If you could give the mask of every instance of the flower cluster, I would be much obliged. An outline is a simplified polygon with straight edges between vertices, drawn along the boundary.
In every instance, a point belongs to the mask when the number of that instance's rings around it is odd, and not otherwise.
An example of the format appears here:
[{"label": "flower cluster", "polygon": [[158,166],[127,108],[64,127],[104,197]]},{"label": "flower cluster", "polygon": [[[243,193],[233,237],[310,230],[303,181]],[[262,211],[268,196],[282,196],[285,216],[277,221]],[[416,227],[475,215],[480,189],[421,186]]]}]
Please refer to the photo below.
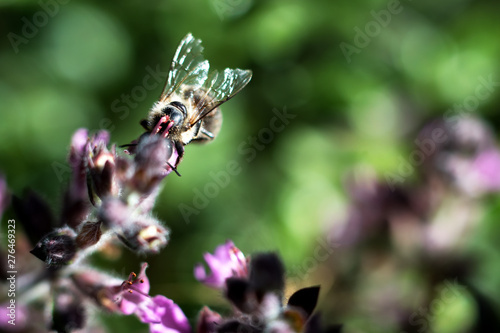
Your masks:
[{"label": "flower cluster", "polygon": [[[298,290],[289,298],[287,303],[283,304],[283,293],[285,282],[285,272],[282,262],[275,253],[267,253],[257,254],[247,259],[231,240],[226,243],[217,247],[213,255],[208,253],[204,256],[206,263],[210,270],[208,275],[201,264],[195,265],[194,274],[196,279],[208,286],[220,290],[233,306],[233,312],[225,317],[205,307],[200,313],[197,326],[197,333],[261,332],[288,333],[300,332],[313,333],[322,332],[318,315],[312,315],[317,303],[320,287],[316,286]],[[328,332],[340,332],[341,326],[330,327]]]},{"label": "flower cluster", "polygon": [[[330,236],[333,242],[342,244],[344,252],[327,263],[336,269],[333,276],[337,282],[330,292],[333,296],[341,292],[350,298],[359,300],[369,311],[363,312],[340,303],[333,313],[358,312],[374,321],[381,317],[388,318],[385,324],[394,326],[399,331],[425,331],[424,327],[419,327],[420,317],[415,315],[415,309],[430,309],[432,302],[432,295],[448,281],[466,281],[470,279],[479,260],[475,255],[463,250],[481,220],[480,198],[499,191],[500,149],[495,145],[492,133],[482,121],[475,118],[464,117],[448,121],[441,119],[429,123],[419,132],[413,156],[423,156],[416,167],[413,179],[395,184],[391,181],[378,179],[373,173],[356,174],[346,183],[350,202],[345,219],[335,221]],[[419,284],[409,290],[403,284],[405,273],[419,268]],[[411,299],[415,294],[426,295],[419,299]]]},{"label": "flower cluster", "polygon": [[[61,218],[56,224],[49,209],[38,196],[30,193],[22,200],[17,200],[15,206],[22,221],[28,229],[35,228],[30,237],[32,242],[41,237],[31,252],[49,266],[61,266],[70,264],[96,247],[105,234],[115,236],[132,250],[147,253],[157,253],[168,241],[169,232],[151,213],[155,199],[159,192],[161,180],[172,171],[172,165],[167,163],[173,155],[174,150],[170,140],[155,135],[143,136],[137,145],[137,151],[133,159],[125,155],[120,157],[114,145],[108,150],[109,134],[103,130],[89,137],[86,129],[80,129],[73,135],[69,157],[69,163],[73,171],[71,180],[63,202]],[[53,230],[54,225],[62,226]]]},{"label": "flower cluster", "polygon": [[[15,329],[26,332],[50,330],[58,332],[92,331],[91,309],[124,315],[134,315],[142,322],[148,324],[151,333],[191,333],[191,325],[179,306],[163,295],[150,296],[150,282],[146,274],[147,263],[143,264],[139,274],[131,273],[125,281],[93,267],[85,260],[89,254],[113,241],[120,242],[134,252],[142,254],[158,253],[169,241],[169,230],[153,216],[152,210],[161,188],[162,180],[173,171],[178,174],[177,167],[184,155],[184,146],[193,141],[205,141],[213,139],[220,129],[220,105],[235,95],[250,81],[252,74],[250,70],[230,69],[208,73],[209,63],[201,57],[201,42],[188,34],[181,43],[174,58],[161,101],[154,105],[147,119],[140,123],[147,130],[123,150],[110,143],[109,132],[103,131],[91,134],[85,129],[78,129],[72,137],[68,159],[72,174],[64,195],[60,213],[56,218],[44,199],[28,190],[22,198],[13,197],[13,207],[25,231],[24,242],[30,245],[32,257],[21,253],[17,257],[26,263],[19,270],[22,277],[18,286],[22,301],[17,304],[19,322]],[[279,257],[273,253],[264,253],[247,258],[230,240],[216,249],[214,254],[205,254],[209,272],[200,264],[195,267],[194,277],[206,285],[220,290],[233,306],[233,311],[225,317],[205,307],[199,314],[197,333],[261,332],[286,333],[298,332],[311,333],[322,332],[318,316],[313,314],[319,295],[319,287],[304,288],[296,292],[284,303],[285,270]],[[0,215],[10,201],[4,180],[0,176]],[[1,320],[0,329],[11,328]],[[341,327],[334,327],[328,332],[339,332]]]},{"label": "flower cluster", "polygon": [[[163,295],[149,296],[150,283],[146,273],[147,263],[143,264],[139,274],[132,273],[125,281],[88,265],[84,260],[89,253],[113,239],[118,240],[133,250],[145,253],[156,253],[167,243],[168,230],[150,214],[162,180],[177,167],[180,159],[172,141],[163,135],[144,134],[125,152],[119,153],[116,146],[109,147],[109,135],[105,130],[89,136],[87,130],[81,128],[73,136],[68,160],[72,170],[72,176],[64,198],[60,217],[56,220],[46,202],[33,192],[26,192],[23,198],[14,197],[13,205],[24,227],[29,243],[35,244],[30,253],[45,263],[45,268],[35,268],[26,278],[28,282],[22,290],[44,290],[45,295],[50,291],[52,302],[46,303],[47,296],[33,294],[31,302],[46,305],[45,314],[49,313],[48,328],[58,332],[69,332],[85,328],[93,309],[124,315],[135,315],[141,322],[149,324],[151,333],[191,333],[191,326],[179,306]],[[194,270],[195,278],[210,287],[220,290],[233,306],[233,312],[224,316],[205,307],[200,312],[196,329],[198,333],[219,332],[271,332],[280,333],[303,332],[312,333],[321,332],[318,315],[312,315],[319,295],[319,287],[304,288],[294,293],[285,304],[283,300],[285,272],[282,262],[275,253],[256,254],[252,258],[246,257],[230,240],[217,247],[214,254],[206,253],[204,257],[209,270],[199,263]],[[19,306],[20,317],[42,317],[36,306],[31,307]],[[26,322],[16,327],[23,331],[41,330],[40,321]],[[8,201],[5,182],[0,180],[0,201],[2,209]],[[330,332],[340,332],[339,326]]]},{"label": "flower cluster", "polygon": [[[160,191],[161,181],[176,168],[179,161],[177,151],[168,137],[146,133],[137,140],[133,150],[120,153],[114,145],[109,148],[109,134],[104,130],[90,136],[86,129],[78,129],[73,136],[68,159],[72,174],[66,193],[65,191],[60,217],[56,219],[43,198],[28,190],[22,198],[14,197],[13,206],[32,246],[31,254],[45,263],[45,269],[34,266],[23,281],[29,281],[23,290],[35,289],[35,286],[48,285],[52,292],[52,304],[47,304],[52,314],[49,320],[49,328],[61,332],[67,332],[85,327],[89,305],[93,303],[104,310],[127,315],[136,314],[142,322],[149,323],[152,332],[188,332],[190,328],[186,318],[178,306],[163,295],[149,297],[149,281],[145,274],[146,264],[142,269],[137,279],[130,278],[125,282],[85,265],[85,259],[90,253],[111,241],[118,240],[135,252],[144,253],[156,253],[168,243],[169,231],[150,213]],[[10,201],[2,178],[0,182],[0,210]],[[38,329],[30,323],[24,323],[27,330]],[[36,295],[32,301],[43,300],[43,295]]]},{"label": "flower cluster", "polygon": [[123,282],[104,273],[96,271],[91,268],[80,269],[72,273],[70,277],[79,292],[91,297],[95,304],[104,309],[116,313],[120,313],[126,315],[136,315],[141,321],[150,325],[150,331],[154,333],[170,333],[175,332],[184,333],[188,333],[191,329],[188,321],[181,309],[171,300],[162,295],[158,295],[153,297],[149,296],[150,284],[145,272],[148,265],[144,263],[139,274],[131,273],[128,279]]},{"label": "flower cluster", "polygon": [[442,180],[446,180],[463,193],[472,197],[479,197],[485,194],[500,191],[500,176],[497,171],[500,167],[500,149],[496,146],[494,136],[492,131],[484,121],[475,117],[465,116],[450,121],[436,120],[426,125],[419,134],[417,140],[421,143],[422,149],[429,157],[424,161],[422,170],[427,177],[432,177]]}]

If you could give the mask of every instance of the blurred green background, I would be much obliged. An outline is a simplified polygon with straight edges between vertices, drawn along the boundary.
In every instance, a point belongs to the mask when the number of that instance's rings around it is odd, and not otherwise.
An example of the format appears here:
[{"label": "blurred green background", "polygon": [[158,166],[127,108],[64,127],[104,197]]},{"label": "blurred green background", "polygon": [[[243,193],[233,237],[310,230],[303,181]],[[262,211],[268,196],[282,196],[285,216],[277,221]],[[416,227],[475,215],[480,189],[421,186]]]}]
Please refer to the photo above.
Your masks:
[{"label": "blurred green background", "polygon": [[[44,196],[56,211],[60,206],[62,192],[69,177],[66,161],[71,134],[79,127],[110,130],[113,143],[126,144],[143,132],[139,124],[161,92],[163,80],[153,82],[155,88],[139,90],[150,70],[166,73],[179,41],[189,32],[204,42],[205,56],[213,68],[237,67],[254,71],[252,82],[237,96],[222,106],[224,122],[219,138],[207,145],[189,145],[179,170],[183,177],[169,176],[154,211],[171,230],[171,241],[160,255],[144,258],[124,249],[118,262],[97,257],[95,262],[125,276],[131,271],[138,271],[140,261],[149,261],[153,295],[161,293],[178,303],[192,320],[203,304],[225,308],[222,296],[198,283],[192,275],[193,265],[202,260],[202,254],[230,238],[246,254],[263,251],[279,251],[291,276],[301,275],[300,287],[329,281],[327,268],[314,268],[310,274],[299,273],[318,242],[346,212],[347,198],[344,183],[346,175],[360,168],[372,168],[381,176],[397,168],[400,156],[407,156],[416,133],[426,119],[439,116],[474,93],[480,76],[499,78],[500,50],[498,4],[493,1],[405,1],[380,24],[374,19],[396,3],[384,1],[203,0],[189,1],[169,0],[104,2],[100,1],[0,1],[0,134],[0,166],[13,192],[18,194],[28,186]],[[481,260],[477,277],[484,292],[499,296],[500,271],[495,240],[500,234],[495,219],[500,201],[493,196],[486,199],[480,227],[471,237],[470,251],[479,251]],[[213,185],[214,175],[225,171],[232,160],[242,169],[198,210],[186,220],[179,207],[182,203],[193,207],[196,194]],[[500,100],[496,91],[480,103],[474,114],[484,117],[496,131],[500,126],[496,113]],[[347,317],[329,318],[334,322],[346,322],[346,332],[379,331],[376,325],[354,313]],[[260,139],[276,113],[284,110],[295,117],[281,131]],[[134,318],[108,317],[110,325],[127,327],[127,331],[148,331]],[[456,317],[473,310],[457,301]],[[463,332],[446,320],[442,332]],[[330,294],[319,303],[325,308],[337,300]],[[360,45],[358,30],[373,29]],[[357,49],[346,56],[341,43]],[[123,95],[131,96],[128,105]]]}]

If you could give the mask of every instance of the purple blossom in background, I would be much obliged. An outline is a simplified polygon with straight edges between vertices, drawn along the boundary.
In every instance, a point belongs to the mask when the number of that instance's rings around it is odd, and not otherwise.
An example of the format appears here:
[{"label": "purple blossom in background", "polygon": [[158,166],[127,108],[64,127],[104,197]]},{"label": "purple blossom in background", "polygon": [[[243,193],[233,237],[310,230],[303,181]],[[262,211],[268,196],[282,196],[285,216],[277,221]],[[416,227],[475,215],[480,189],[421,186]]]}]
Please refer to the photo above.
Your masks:
[{"label": "purple blossom in background", "polygon": [[[211,270],[211,274],[207,276],[205,270],[201,264],[196,265],[194,272],[196,278],[207,286],[222,289],[225,297],[232,305],[232,314],[224,317],[206,307],[203,308],[198,317],[197,328],[197,333],[219,333],[242,332],[262,333],[266,332],[287,333],[317,333],[324,332],[319,322],[319,317],[313,314],[319,294],[320,288],[317,286],[301,289],[292,294],[288,300],[287,304],[283,304],[283,296],[285,284],[285,270],[280,258],[274,253],[263,253],[254,255],[247,260],[229,239],[225,244],[219,245],[213,255],[208,253],[204,255],[207,264]],[[327,332],[340,332],[340,326],[328,328]]]},{"label": "purple blossom in background", "polygon": [[217,246],[213,255],[209,253],[204,253],[204,258],[211,272],[208,276],[205,269],[202,264],[197,264],[194,269],[195,278],[206,285],[215,288],[223,288],[225,284],[226,279],[233,277],[246,277],[248,274],[247,260],[241,251],[236,247],[232,241],[228,240],[225,244]]},{"label": "purple blossom in background", "polygon": [[477,184],[476,192],[495,192],[500,190],[500,151],[494,148],[490,148],[481,152],[473,159],[469,165],[469,170],[465,170],[464,176],[468,176],[473,184]]},{"label": "purple blossom in background", "polygon": [[[466,195],[473,197],[478,197],[485,194],[500,191],[500,150],[496,144],[493,132],[485,122],[475,117],[467,116],[459,118],[453,122],[448,122],[441,120],[436,120],[426,125],[420,132],[417,139],[420,143],[420,148],[425,156],[422,170],[426,176],[444,182],[450,183]],[[443,134],[437,139],[435,133]]]}]

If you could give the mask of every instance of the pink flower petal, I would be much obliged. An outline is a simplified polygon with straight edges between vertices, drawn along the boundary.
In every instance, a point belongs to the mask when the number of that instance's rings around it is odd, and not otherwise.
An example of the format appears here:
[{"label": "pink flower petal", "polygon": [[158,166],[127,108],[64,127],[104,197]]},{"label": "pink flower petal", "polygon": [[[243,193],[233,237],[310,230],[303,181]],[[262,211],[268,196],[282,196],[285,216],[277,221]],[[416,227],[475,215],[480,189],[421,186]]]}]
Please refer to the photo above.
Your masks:
[{"label": "pink flower petal", "polygon": [[155,313],[161,318],[161,322],[157,323],[150,323],[150,333],[187,333],[191,332],[191,328],[188,321],[186,317],[178,305],[171,300],[162,295],[157,295],[152,299],[155,307]]}]

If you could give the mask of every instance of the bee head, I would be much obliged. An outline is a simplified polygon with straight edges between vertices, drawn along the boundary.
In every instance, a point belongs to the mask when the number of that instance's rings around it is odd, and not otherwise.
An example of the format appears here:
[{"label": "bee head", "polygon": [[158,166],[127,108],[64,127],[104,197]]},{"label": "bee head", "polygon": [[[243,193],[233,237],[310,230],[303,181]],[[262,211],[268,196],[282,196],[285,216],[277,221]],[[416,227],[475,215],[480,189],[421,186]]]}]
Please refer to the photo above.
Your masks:
[{"label": "bee head", "polygon": [[172,127],[174,128],[178,128],[184,121],[187,115],[187,111],[185,106],[182,103],[174,101],[175,102],[171,102],[167,107],[165,107],[162,111],[163,114],[169,117],[169,120],[173,123]]}]

